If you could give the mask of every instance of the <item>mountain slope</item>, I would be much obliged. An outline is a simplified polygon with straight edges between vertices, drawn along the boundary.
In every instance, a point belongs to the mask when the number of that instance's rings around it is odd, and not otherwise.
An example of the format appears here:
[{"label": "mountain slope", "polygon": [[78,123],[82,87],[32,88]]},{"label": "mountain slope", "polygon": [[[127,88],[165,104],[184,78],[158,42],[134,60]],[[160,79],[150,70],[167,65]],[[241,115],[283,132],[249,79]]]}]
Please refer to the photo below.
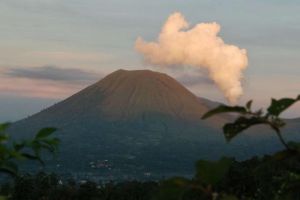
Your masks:
[{"label": "mountain slope", "polygon": [[[207,102],[207,100],[202,101],[172,78],[164,74],[147,70],[138,70],[134,71],[118,70],[96,83],[65,100],[30,118],[40,117],[44,115],[51,115],[58,117],[63,115],[75,117],[80,117],[92,114],[107,121],[132,120],[140,117],[144,117],[148,114],[161,114],[176,119],[190,120],[199,121],[202,115],[210,108],[202,102]],[[225,121],[220,118],[214,121]]]}]

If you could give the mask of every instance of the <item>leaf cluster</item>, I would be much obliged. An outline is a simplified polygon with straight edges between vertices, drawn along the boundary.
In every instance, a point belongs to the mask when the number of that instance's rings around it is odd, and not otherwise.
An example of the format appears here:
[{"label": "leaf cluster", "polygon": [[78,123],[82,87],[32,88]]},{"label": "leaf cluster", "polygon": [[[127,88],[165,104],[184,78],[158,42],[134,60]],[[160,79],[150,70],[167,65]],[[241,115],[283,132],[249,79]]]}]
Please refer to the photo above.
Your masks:
[{"label": "leaf cluster", "polygon": [[31,160],[37,161],[44,165],[43,159],[42,161],[41,154],[42,150],[46,150],[52,153],[56,153],[59,143],[59,139],[55,137],[49,137],[57,130],[54,128],[44,128],[39,131],[38,132],[33,139],[24,140],[20,141],[12,141],[11,136],[6,132],[11,123],[0,124],[0,172],[7,173],[13,175],[18,175],[18,161]]},{"label": "leaf cluster", "polygon": [[216,108],[209,111],[203,115],[202,119],[206,119],[215,115],[223,113],[234,113],[238,115],[234,122],[230,123],[226,123],[223,127],[223,130],[226,140],[229,141],[245,130],[253,126],[258,125],[265,125],[269,127],[276,132],[282,144],[289,150],[289,147],[282,138],[280,129],[285,126],[284,119],[280,118],[280,114],[298,101],[300,101],[300,95],[296,98],[290,98],[272,99],[271,103],[265,112],[261,109],[254,111],[252,109],[252,100],[248,101],[245,106],[233,106],[221,105]]}]

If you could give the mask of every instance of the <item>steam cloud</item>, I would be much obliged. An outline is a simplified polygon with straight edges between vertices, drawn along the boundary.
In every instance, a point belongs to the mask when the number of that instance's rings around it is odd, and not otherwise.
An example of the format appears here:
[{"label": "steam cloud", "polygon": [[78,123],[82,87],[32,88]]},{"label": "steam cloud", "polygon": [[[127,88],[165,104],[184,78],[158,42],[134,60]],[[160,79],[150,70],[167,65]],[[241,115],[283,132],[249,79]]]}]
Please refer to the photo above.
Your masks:
[{"label": "steam cloud", "polygon": [[209,77],[215,82],[230,103],[235,104],[239,98],[243,93],[243,89],[241,84],[242,74],[243,71],[248,65],[247,53],[245,49],[239,49],[237,46],[225,44],[221,38],[217,36],[220,30],[220,25],[214,22],[212,23],[201,23],[190,29],[188,29],[189,25],[182,14],[177,12],[171,15],[163,26],[157,42],[146,42],[140,37],[136,40],[135,47],[138,52],[142,53],[146,61],[154,65],[163,66],[186,65],[199,68],[204,68],[208,70]]}]

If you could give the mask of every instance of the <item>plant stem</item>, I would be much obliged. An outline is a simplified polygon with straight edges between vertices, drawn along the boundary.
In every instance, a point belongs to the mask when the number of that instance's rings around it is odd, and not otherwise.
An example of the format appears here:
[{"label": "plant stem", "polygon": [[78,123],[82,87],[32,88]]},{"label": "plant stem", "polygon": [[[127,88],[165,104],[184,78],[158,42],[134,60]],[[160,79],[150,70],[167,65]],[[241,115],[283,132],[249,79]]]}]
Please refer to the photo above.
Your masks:
[{"label": "plant stem", "polygon": [[277,130],[276,133],[280,141],[285,147],[287,150],[291,151],[292,150],[288,145],[283,138],[280,130]]}]

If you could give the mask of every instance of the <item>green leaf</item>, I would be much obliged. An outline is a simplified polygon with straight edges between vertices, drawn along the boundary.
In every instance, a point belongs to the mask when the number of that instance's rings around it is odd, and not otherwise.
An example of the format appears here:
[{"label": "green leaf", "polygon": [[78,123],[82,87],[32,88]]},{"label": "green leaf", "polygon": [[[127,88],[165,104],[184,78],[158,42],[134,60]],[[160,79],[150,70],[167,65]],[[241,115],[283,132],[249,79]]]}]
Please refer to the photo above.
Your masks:
[{"label": "green leaf", "polygon": [[278,100],[274,99],[271,100],[271,104],[267,110],[270,115],[278,116],[284,111],[288,108],[295,103],[300,100],[300,94],[296,99],[288,98],[283,98]]},{"label": "green leaf", "polygon": [[160,185],[159,190],[157,194],[157,198],[154,199],[163,200],[171,200],[181,199],[181,197],[182,197],[189,186],[190,185],[190,181],[188,179],[180,177],[175,177],[168,179],[161,182]]},{"label": "green leaf", "polygon": [[58,129],[50,127],[49,127],[48,128],[44,128],[39,131],[36,136],[35,139],[41,139],[45,138],[49,136]]},{"label": "green leaf", "polygon": [[10,155],[9,154],[10,151],[6,145],[0,145],[0,157],[1,159],[6,157]]},{"label": "green leaf", "polygon": [[288,143],[288,145],[289,147],[299,152],[300,152],[300,142],[292,142],[294,141]]},{"label": "green leaf", "polygon": [[39,160],[40,158],[34,155],[28,154],[29,153],[24,153],[21,155],[27,159],[32,160]]},{"label": "green leaf", "polygon": [[23,143],[18,143],[14,142],[13,145],[14,149],[17,151],[19,151],[25,147],[25,144]]},{"label": "green leaf", "polygon": [[9,122],[1,124],[0,125],[0,132],[4,132],[10,125],[12,123],[7,123]]},{"label": "green leaf", "polygon": [[13,158],[18,159],[19,160],[23,158],[21,154],[20,153],[20,152],[13,150],[11,150],[8,152],[10,157]]},{"label": "green leaf", "polygon": [[52,146],[58,146],[60,142],[61,141],[57,138],[52,138],[50,139],[42,141]]},{"label": "green leaf", "polygon": [[251,100],[246,103],[246,108],[250,111],[251,110],[252,102],[254,101]]},{"label": "green leaf", "polygon": [[43,140],[42,142],[48,145],[49,147],[50,148],[46,147],[46,148],[50,150],[50,152],[55,152],[58,148],[58,144],[59,146],[60,140],[57,138],[50,138],[52,139]]},{"label": "green leaf", "polygon": [[55,147],[44,142],[40,144],[41,149],[47,150],[52,153],[55,152]]},{"label": "green leaf", "polygon": [[202,116],[202,119],[205,119],[217,114],[224,113],[226,113],[231,112],[244,114],[247,113],[247,112],[246,108],[239,106],[231,106],[221,105],[216,108],[209,111]]},{"label": "green leaf", "polygon": [[9,138],[10,137],[6,134],[0,134],[0,143],[6,142]]},{"label": "green leaf", "polygon": [[259,117],[255,117],[247,118],[242,116],[242,117],[237,118],[233,123],[228,123],[223,126],[223,130],[226,140],[229,141],[237,135],[243,131],[254,125],[261,124],[268,124],[266,121]]},{"label": "green leaf", "polygon": [[223,195],[220,200],[237,200],[239,199],[235,196],[233,195]]},{"label": "green leaf", "polygon": [[18,167],[14,162],[10,162],[9,161],[2,163],[0,166],[0,171],[8,173],[12,175],[16,175],[18,172]]},{"label": "green leaf", "polygon": [[233,160],[230,158],[228,158],[224,157],[217,161],[211,161],[201,160],[197,161],[196,166],[196,177],[205,183],[208,184],[214,185],[221,181],[228,172]]},{"label": "green leaf", "polygon": [[187,179],[183,177],[173,177],[171,178],[164,181],[165,185],[166,183],[171,185],[178,186],[182,186],[184,187],[189,185],[190,184],[190,180]]},{"label": "green leaf", "polygon": [[6,200],[9,199],[5,196],[2,196],[1,194],[0,199],[1,200]]}]

